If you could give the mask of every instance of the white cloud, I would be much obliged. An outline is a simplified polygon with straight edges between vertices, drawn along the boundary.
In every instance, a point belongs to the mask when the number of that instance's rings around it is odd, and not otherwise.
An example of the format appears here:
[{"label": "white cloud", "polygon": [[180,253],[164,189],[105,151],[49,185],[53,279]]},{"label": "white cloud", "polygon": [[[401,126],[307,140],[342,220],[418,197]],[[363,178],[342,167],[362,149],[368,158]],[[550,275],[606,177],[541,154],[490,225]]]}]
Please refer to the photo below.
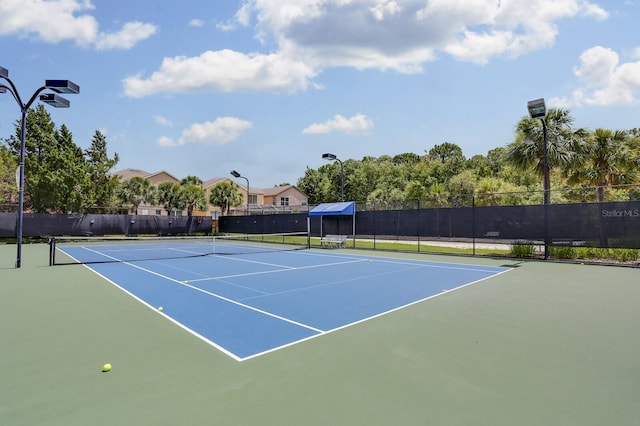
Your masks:
[{"label": "white cloud", "polygon": [[99,32],[99,26],[95,18],[86,12],[96,9],[89,0],[1,0],[0,5],[0,35],[16,35],[22,37],[33,38],[48,43],[57,43],[68,40],[74,41],[78,45],[85,47],[94,47],[98,49],[129,49],[139,41],[148,37],[156,32],[156,28],[151,24],[136,22],[125,23],[120,32],[112,33]]},{"label": "white cloud", "polygon": [[583,52],[580,57],[580,64],[574,69],[574,73],[582,84],[582,87],[574,91],[571,98],[554,98],[553,102],[566,106],[597,105],[629,105],[638,103],[640,99],[640,61],[621,63],[618,53],[608,48],[597,46]]},{"label": "white cloud", "polygon": [[204,21],[200,19],[191,19],[189,22],[189,26],[196,27],[200,27],[204,26]]},{"label": "white cloud", "polygon": [[158,141],[158,145],[163,146],[178,146],[190,144],[205,144],[222,145],[230,142],[236,139],[246,130],[252,127],[251,122],[234,117],[220,117],[213,121],[207,121],[203,123],[195,123],[183,131],[177,142],[166,136],[162,136]]},{"label": "white cloud", "polygon": [[443,51],[461,60],[485,63],[495,56],[513,57],[553,45],[558,32],[557,21],[588,15],[597,19],[605,19],[608,13],[592,2],[585,0],[452,0],[405,0],[401,2],[385,0],[253,0],[250,3],[257,20],[256,32],[261,40],[270,37],[278,43],[283,54],[296,55],[319,69],[334,66],[345,66],[363,68],[394,69],[401,72],[420,72],[423,64],[435,59],[437,51]]},{"label": "white cloud", "polygon": [[95,41],[96,48],[100,50],[115,49],[130,49],[139,42],[148,38],[157,32],[157,28],[153,25],[140,22],[127,22],[119,32],[107,34],[108,33],[100,33]]},{"label": "white cloud", "polygon": [[255,37],[266,46],[277,46],[272,53],[245,53],[228,50],[210,51],[194,57],[169,57],[164,59],[159,69],[148,76],[140,75],[130,76],[123,81],[125,95],[139,97],[160,93],[252,91],[268,91],[294,93],[315,85],[314,79],[326,68],[347,67],[358,69],[394,70],[403,73],[420,73],[424,65],[437,59],[440,52],[464,61],[485,64],[497,57],[515,57],[553,46],[559,31],[558,22],[572,18],[603,19],[609,16],[605,10],[589,0],[428,0],[267,0],[244,0],[231,20],[217,27],[224,31],[253,26]]},{"label": "white cloud", "polygon": [[363,132],[373,128],[374,123],[362,114],[357,114],[350,118],[345,118],[344,116],[337,114],[333,118],[322,123],[316,123],[312,124],[303,130],[303,134],[323,134],[335,132],[341,132],[350,134]]},{"label": "white cloud", "polygon": [[162,116],[157,115],[153,117],[154,121],[161,126],[166,127],[172,127],[173,125],[172,121]]},{"label": "white cloud", "polygon": [[162,136],[157,140],[158,145],[168,147],[176,146],[177,144],[170,138],[166,136]]},{"label": "white cloud", "polygon": [[238,10],[235,14],[233,19],[227,22],[218,24],[217,27],[224,31],[230,31],[236,29],[238,26],[247,27],[249,26],[251,19],[251,15],[253,11],[253,5],[250,3],[245,3]]},{"label": "white cloud", "polygon": [[603,20],[608,18],[609,14],[606,10],[602,9],[599,5],[591,3],[587,1],[582,1],[582,13],[586,16],[592,16],[599,20]]},{"label": "white cloud", "polygon": [[374,7],[370,7],[369,9],[374,17],[377,21],[381,21],[385,19],[385,16],[393,15],[400,12],[401,8],[396,1],[388,1],[388,2],[376,4]]},{"label": "white cloud", "polygon": [[213,91],[229,92],[234,91],[262,91],[293,92],[306,89],[309,79],[315,76],[314,71],[304,64],[277,54],[266,55],[258,54],[247,55],[229,50],[209,51],[197,57],[183,57],[165,58],[159,70],[146,79],[140,76],[127,77],[123,82],[126,96],[141,97],[158,93],[175,93]]}]

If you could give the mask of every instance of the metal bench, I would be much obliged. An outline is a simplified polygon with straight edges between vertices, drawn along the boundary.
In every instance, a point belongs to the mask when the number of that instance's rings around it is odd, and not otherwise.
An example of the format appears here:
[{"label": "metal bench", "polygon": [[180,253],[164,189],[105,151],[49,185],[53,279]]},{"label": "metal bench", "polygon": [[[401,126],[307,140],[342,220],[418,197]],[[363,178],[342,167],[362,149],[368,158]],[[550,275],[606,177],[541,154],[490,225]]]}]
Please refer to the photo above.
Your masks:
[{"label": "metal bench", "polygon": [[321,238],[321,246],[334,247],[345,247],[346,241],[349,236],[343,235],[328,234]]},{"label": "metal bench", "polygon": [[495,238],[499,237],[500,233],[499,231],[489,231],[484,234],[485,237],[491,238]]}]

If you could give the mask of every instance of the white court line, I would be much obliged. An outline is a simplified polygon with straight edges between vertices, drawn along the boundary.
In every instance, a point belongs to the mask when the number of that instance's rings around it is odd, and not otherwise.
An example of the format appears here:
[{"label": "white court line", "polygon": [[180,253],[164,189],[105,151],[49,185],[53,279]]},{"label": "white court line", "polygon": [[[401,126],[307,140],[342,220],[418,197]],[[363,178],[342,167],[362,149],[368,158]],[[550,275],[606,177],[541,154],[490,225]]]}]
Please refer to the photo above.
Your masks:
[{"label": "white court line", "polygon": [[[356,260],[353,260],[323,264],[316,265],[312,265],[297,267],[282,266],[283,269],[277,270],[262,271],[230,275],[205,278],[199,279],[189,280],[189,282],[198,282],[212,280],[218,280],[242,277],[276,273],[280,273],[289,271],[319,268],[328,266],[332,266],[344,264],[351,264],[355,263],[366,262],[366,259],[360,259]],[[269,263],[262,263],[265,265],[274,266],[278,265],[267,264]],[[255,263],[262,264],[261,262],[253,262]]]},{"label": "white court line", "polygon": [[468,265],[445,262],[417,259],[414,260],[406,259],[393,260],[377,256],[367,257],[363,257],[360,255],[346,253],[338,255],[336,254],[323,254],[311,252],[305,252],[300,254],[311,256],[341,258],[356,257],[363,260],[372,260],[375,262],[397,264],[418,265],[424,267],[429,267],[442,269],[463,270],[486,272],[494,272],[499,273],[500,271],[494,268],[506,268],[501,266],[497,267],[488,266],[484,267],[482,265],[472,264]]}]

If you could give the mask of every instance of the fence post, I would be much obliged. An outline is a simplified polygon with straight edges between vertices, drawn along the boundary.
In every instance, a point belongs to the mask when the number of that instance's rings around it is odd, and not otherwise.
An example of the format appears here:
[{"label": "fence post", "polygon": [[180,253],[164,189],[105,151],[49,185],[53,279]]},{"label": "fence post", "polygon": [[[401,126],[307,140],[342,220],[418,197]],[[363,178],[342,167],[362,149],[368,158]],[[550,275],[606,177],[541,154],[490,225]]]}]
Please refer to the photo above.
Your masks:
[{"label": "fence post", "polygon": [[475,194],[472,194],[472,247],[472,255],[475,256],[476,254],[476,245],[475,241],[476,237],[476,227],[475,206]]}]

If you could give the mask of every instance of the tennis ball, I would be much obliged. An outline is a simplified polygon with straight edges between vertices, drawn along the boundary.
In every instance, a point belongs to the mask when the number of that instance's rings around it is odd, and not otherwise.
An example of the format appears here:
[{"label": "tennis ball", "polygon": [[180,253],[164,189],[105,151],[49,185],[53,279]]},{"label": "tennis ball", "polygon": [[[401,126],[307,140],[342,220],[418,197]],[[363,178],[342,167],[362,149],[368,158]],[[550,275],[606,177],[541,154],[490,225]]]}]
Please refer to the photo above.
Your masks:
[{"label": "tennis ball", "polygon": [[158,306],[158,311],[162,312],[163,311],[163,307],[161,305],[159,308]]},{"label": "tennis ball", "polygon": [[107,372],[111,371],[112,367],[111,364],[107,363],[106,365],[105,363],[102,369],[102,372]]}]

